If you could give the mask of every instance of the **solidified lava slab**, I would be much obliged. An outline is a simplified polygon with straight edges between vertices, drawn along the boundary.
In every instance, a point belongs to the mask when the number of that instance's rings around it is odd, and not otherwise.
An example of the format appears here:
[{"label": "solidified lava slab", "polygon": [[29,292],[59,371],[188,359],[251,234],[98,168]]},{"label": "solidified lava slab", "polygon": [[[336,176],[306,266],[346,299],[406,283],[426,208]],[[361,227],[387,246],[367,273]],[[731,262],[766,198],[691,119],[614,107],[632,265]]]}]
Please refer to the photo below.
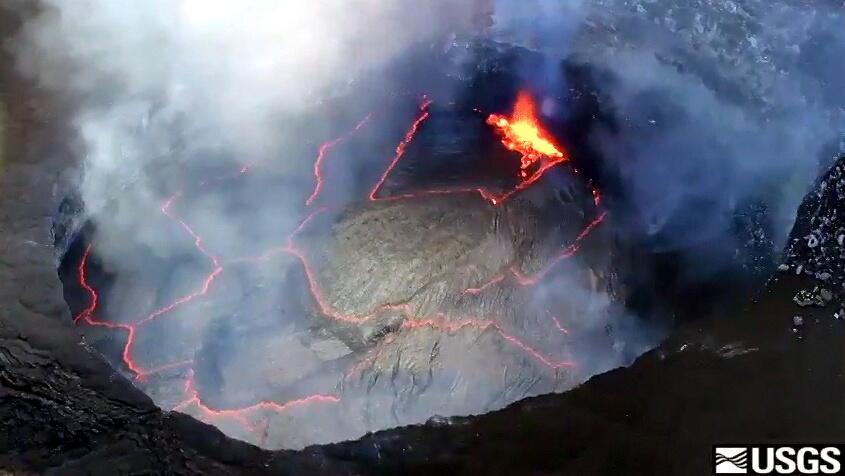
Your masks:
[{"label": "solidified lava slab", "polygon": [[[584,379],[578,368],[578,356],[568,345],[590,308],[584,296],[610,292],[615,274],[609,248],[609,233],[598,230],[590,237],[588,249],[576,259],[559,262],[550,277],[532,286],[508,275],[515,268],[527,275],[542,271],[558,254],[561,242],[570,243],[588,223],[576,204],[564,205],[553,199],[545,205],[558,209],[564,225],[545,230],[539,218],[544,211],[526,199],[495,208],[478,195],[427,197],[415,201],[371,203],[346,211],[338,220],[327,225],[329,233],[312,233],[302,241],[309,244],[303,251],[314,269],[313,283],[323,303],[312,306],[312,324],[323,333],[274,347],[283,355],[278,360],[273,389],[268,390],[267,400],[281,401],[296,387],[339,397],[338,405],[322,405],[287,413],[267,413],[259,438],[240,431],[237,436],[272,447],[299,447],[308,443],[355,437],[368,431],[424,421],[433,416],[475,414],[499,408],[526,396],[568,389]],[[259,382],[243,383],[243,360],[234,359],[230,367],[223,363],[221,372],[239,385],[260,386]],[[545,285],[570,287],[572,296],[556,292],[556,301],[543,302],[537,291]],[[309,362],[305,373],[288,368],[290,361]],[[467,293],[467,289],[493,282],[483,293]],[[331,313],[360,320],[333,319]]]}]

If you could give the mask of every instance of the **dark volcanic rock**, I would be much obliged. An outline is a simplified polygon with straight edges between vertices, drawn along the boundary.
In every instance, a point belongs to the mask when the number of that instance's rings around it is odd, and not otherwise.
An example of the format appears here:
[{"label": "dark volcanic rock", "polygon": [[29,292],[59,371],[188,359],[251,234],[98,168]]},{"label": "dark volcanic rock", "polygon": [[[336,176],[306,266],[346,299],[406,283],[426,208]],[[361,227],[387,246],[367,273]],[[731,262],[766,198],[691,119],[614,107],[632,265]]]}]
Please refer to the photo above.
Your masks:
[{"label": "dark volcanic rock", "polygon": [[842,294],[845,283],[845,204],[845,157],[839,159],[817,183],[814,191],[809,194],[801,205],[796,223],[791,234],[785,262],[779,270],[800,275],[804,274],[816,278],[817,285],[796,295],[795,302],[801,305],[826,305],[834,295],[838,296]]}]

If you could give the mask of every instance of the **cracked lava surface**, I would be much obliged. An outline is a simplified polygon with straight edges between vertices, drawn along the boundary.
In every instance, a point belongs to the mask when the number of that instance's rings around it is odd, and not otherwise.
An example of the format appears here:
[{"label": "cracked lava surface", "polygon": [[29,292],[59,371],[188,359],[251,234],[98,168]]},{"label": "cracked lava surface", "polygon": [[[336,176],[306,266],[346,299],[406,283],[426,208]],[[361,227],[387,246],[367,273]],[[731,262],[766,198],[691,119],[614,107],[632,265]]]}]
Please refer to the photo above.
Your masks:
[{"label": "cracked lava surface", "polygon": [[[399,328],[408,330],[429,329],[445,333],[454,333],[466,328],[494,332],[502,341],[553,372],[577,367],[575,362],[557,360],[540,352],[518,336],[507,332],[491,317],[463,316],[447,319],[445,315],[415,317],[410,304],[385,304],[366,313],[347,313],[333,307],[327,299],[307,254],[297,243],[297,236],[320,214],[329,210],[325,207],[312,207],[319,199],[325,181],[322,170],[334,147],[374,121],[371,113],[342,136],[321,144],[314,165],[314,189],[304,204],[309,211],[281,244],[255,256],[248,256],[226,261],[207,248],[203,239],[190,224],[187,218],[181,217],[175,210],[184,192],[176,192],[161,204],[160,212],[191,239],[196,250],[206,260],[208,270],[204,279],[197,283],[193,291],[127,323],[110,322],[97,317],[100,298],[96,289],[89,283],[87,272],[95,243],[89,243],[77,268],[79,285],[89,297],[89,305],[74,317],[74,323],[124,332],[126,336],[122,351],[123,366],[139,382],[147,380],[164,371],[180,369],[184,376],[181,400],[170,408],[175,411],[195,410],[206,422],[216,422],[223,419],[235,422],[262,438],[269,420],[262,416],[269,412],[282,413],[297,407],[335,405],[341,402],[342,395],[330,393],[316,393],[282,402],[262,401],[240,408],[213,408],[204,401],[194,382],[194,361],[185,360],[154,367],[147,366],[135,356],[136,339],[150,322],[167,318],[175,309],[188,306],[214,292],[216,280],[233,264],[247,264],[271,259],[282,253],[296,259],[303,269],[310,294],[319,311],[325,318],[350,324],[361,324],[386,311],[398,312],[405,316]],[[493,206],[499,206],[540,179],[546,171],[569,159],[555,147],[551,156],[541,156],[525,148],[525,144],[510,146],[514,139],[506,133],[503,141],[508,148],[523,154],[520,180],[515,187],[497,195],[484,187],[474,188],[438,189],[384,196],[381,191],[388,178],[400,162],[417,133],[430,116],[431,99],[423,98],[419,114],[405,133],[387,167],[369,193],[368,199],[375,202],[384,201],[413,200],[423,196],[478,193]],[[544,279],[559,262],[575,255],[584,240],[608,215],[604,210],[589,223],[573,241],[563,247],[538,271],[528,276],[514,266],[486,281],[464,290],[462,294],[479,294],[505,281],[526,287],[535,285]],[[376,358],[381,348],[392,341],[392,336],[387,336],[370,352],[351,366],[342,376],[344,381],[364,368]],[[200,187],[215,186],[228,180],[234,180],[250,171],[250,167],[244,167],[232,176],[200,182]],[[509,119],[493,115],[487,122],[498,127],[504,127]],[[550,312],[548,316],[560,333],[569,333]],[[593,189],[596,206],[599,202],[598,190]],[[548,150],[550,142],[542,145]]]}]

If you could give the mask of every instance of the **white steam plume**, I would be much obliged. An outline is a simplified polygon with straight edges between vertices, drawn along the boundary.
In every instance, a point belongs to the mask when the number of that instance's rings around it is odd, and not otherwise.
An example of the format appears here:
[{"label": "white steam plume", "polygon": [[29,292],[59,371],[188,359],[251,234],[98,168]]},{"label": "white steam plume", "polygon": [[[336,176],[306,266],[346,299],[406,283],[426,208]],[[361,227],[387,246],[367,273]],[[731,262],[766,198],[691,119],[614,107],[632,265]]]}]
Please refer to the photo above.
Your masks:
[{"label": "white steam plume", "polygon": [[[85,0],[81,1],[45,0],[42,14],[28,23],[16,46],[21,70],[59,92],[72,94],[81,102],[77,125],[85,145],[85,183],[81,190],[88,209],[94,213],[114,197],[115,185],[136,181],[143,168],[156,160],[176,160],[175,147],[181,147],[180,160],[192,155],[184,151],[225,149],[247,164],[276,153],[290,136],[283,119],[312,108],[330,90],[388,62],[416,42],[427,40],[461,22],[461,2],[450,0],[415,2],[407,0],[323,0],[319,1],[231,0]],[[179,126],[179,145],[173,144],[173,129]]]}]

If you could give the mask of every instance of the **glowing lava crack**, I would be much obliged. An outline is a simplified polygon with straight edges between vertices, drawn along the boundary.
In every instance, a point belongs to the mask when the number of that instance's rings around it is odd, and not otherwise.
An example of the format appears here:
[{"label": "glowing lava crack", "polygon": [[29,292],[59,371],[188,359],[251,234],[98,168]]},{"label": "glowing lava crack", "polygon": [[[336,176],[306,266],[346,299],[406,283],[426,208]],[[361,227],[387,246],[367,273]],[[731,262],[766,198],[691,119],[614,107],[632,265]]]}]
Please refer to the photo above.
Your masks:
[{"label": "glowing lava crack", "polygon": [[[74,318],[74,322],[102,328],[126,331],[127,335],[122,354],[124,364],[137,380],[144,380],[155,374],[169,370],[182,369],[185,376],[184,399],[172,408],[180,412],[194,407],[207,420],[226,418],[238,422],[251,431],[259,433],[263,430],[256,422],[263,412],[280,412],[310,404],[338,404],[340,396],[328,394],[313,394],[283,403],[263,401],[247,407],[235,409],[214,409],[204,403],[194,384],[193,360],[186,360],[148,369],[135,360],[133,351],[137,336],[146,324],[209,294],[215,281],[224,272],[225,266],[218,257],[206,248],[202,237],[182,218],[173,212],[173,206],[184,192],[177,192],[162,204],[160,211],[179,226],[193,241],[194,246],[209,262],[210,270],[196,290],[161,307],[130,323],[122,323],[98,320],[96,314],[101,300],[96,290],[88,281],[87,270],[94,245],[88,245],[78,267],[79,286],[89,295],[89,305]],[[537,120],[533,100],[525,94],[520,94],[512,118],[492,114],[488,122],[499,130],[507,147],[522,154],[519,183],[512,189],[497,195],[484,188],[430,190],[384,197],[379,196],[381,189],[404,155],[417,133],[429,117],[431,101],[425,97],[421,105],[420,112],[396,148],[390,162],[369,194],[371,201],[406,200],[424,196],[475,192],[496,207],[540,179],[547,170],[568,160],[564,153],[552,142]],[[448,319],[443,315],[415,318],[411,304],[385,304],[365,314],[345,313],[334,308],[325,297],[306,253],[296,246],[295,239],[324,208],[318,208],[306,216],[290,234],[282,245],[268,250],[259,256],[234,259],[231,263],[247,263],[270,259],[282,252],[294,257],[302,264],[310,293],[317,308],[326,318],[351,324],[362,323],[385,311],[397,311],[405,316],[397,332],[427,328],[446,333],[454,333],[469,328],[482,332],[493,332],[507,343],[542,365],[555,372],[563,368],[575,368],[575,363],[568,361],[557,361],[544,355],[515,336],[506,332],[495,320],[484,318],[462,318]],[[520,286],[531,286],[542,280],[558,262],[574,255],[583,241],[607,216],[603,211],[578,236],[539,271],[529,275],[513,267],[477,287],[464,290],[462,294],[477,294],[509,278]],[[369,115],[346,134],[321,145],[314,165],[315,187],[305,203],[309,207],[318,199],[324,183],[322,166],[332,149],[365,126],[370,119]],[[374,360],[385,346],[393,342],[396,335],[390,335],[344,374],[343,379],[348,379]],[[561,333],[568,333],[555,316],[549,314],[555,326]],[[200,182],[201,187],[227,179],[223,178]],[[244,167],[228,179],[242,176],[250,167]],[[600,196],[594,191],[597,206]]]}]

